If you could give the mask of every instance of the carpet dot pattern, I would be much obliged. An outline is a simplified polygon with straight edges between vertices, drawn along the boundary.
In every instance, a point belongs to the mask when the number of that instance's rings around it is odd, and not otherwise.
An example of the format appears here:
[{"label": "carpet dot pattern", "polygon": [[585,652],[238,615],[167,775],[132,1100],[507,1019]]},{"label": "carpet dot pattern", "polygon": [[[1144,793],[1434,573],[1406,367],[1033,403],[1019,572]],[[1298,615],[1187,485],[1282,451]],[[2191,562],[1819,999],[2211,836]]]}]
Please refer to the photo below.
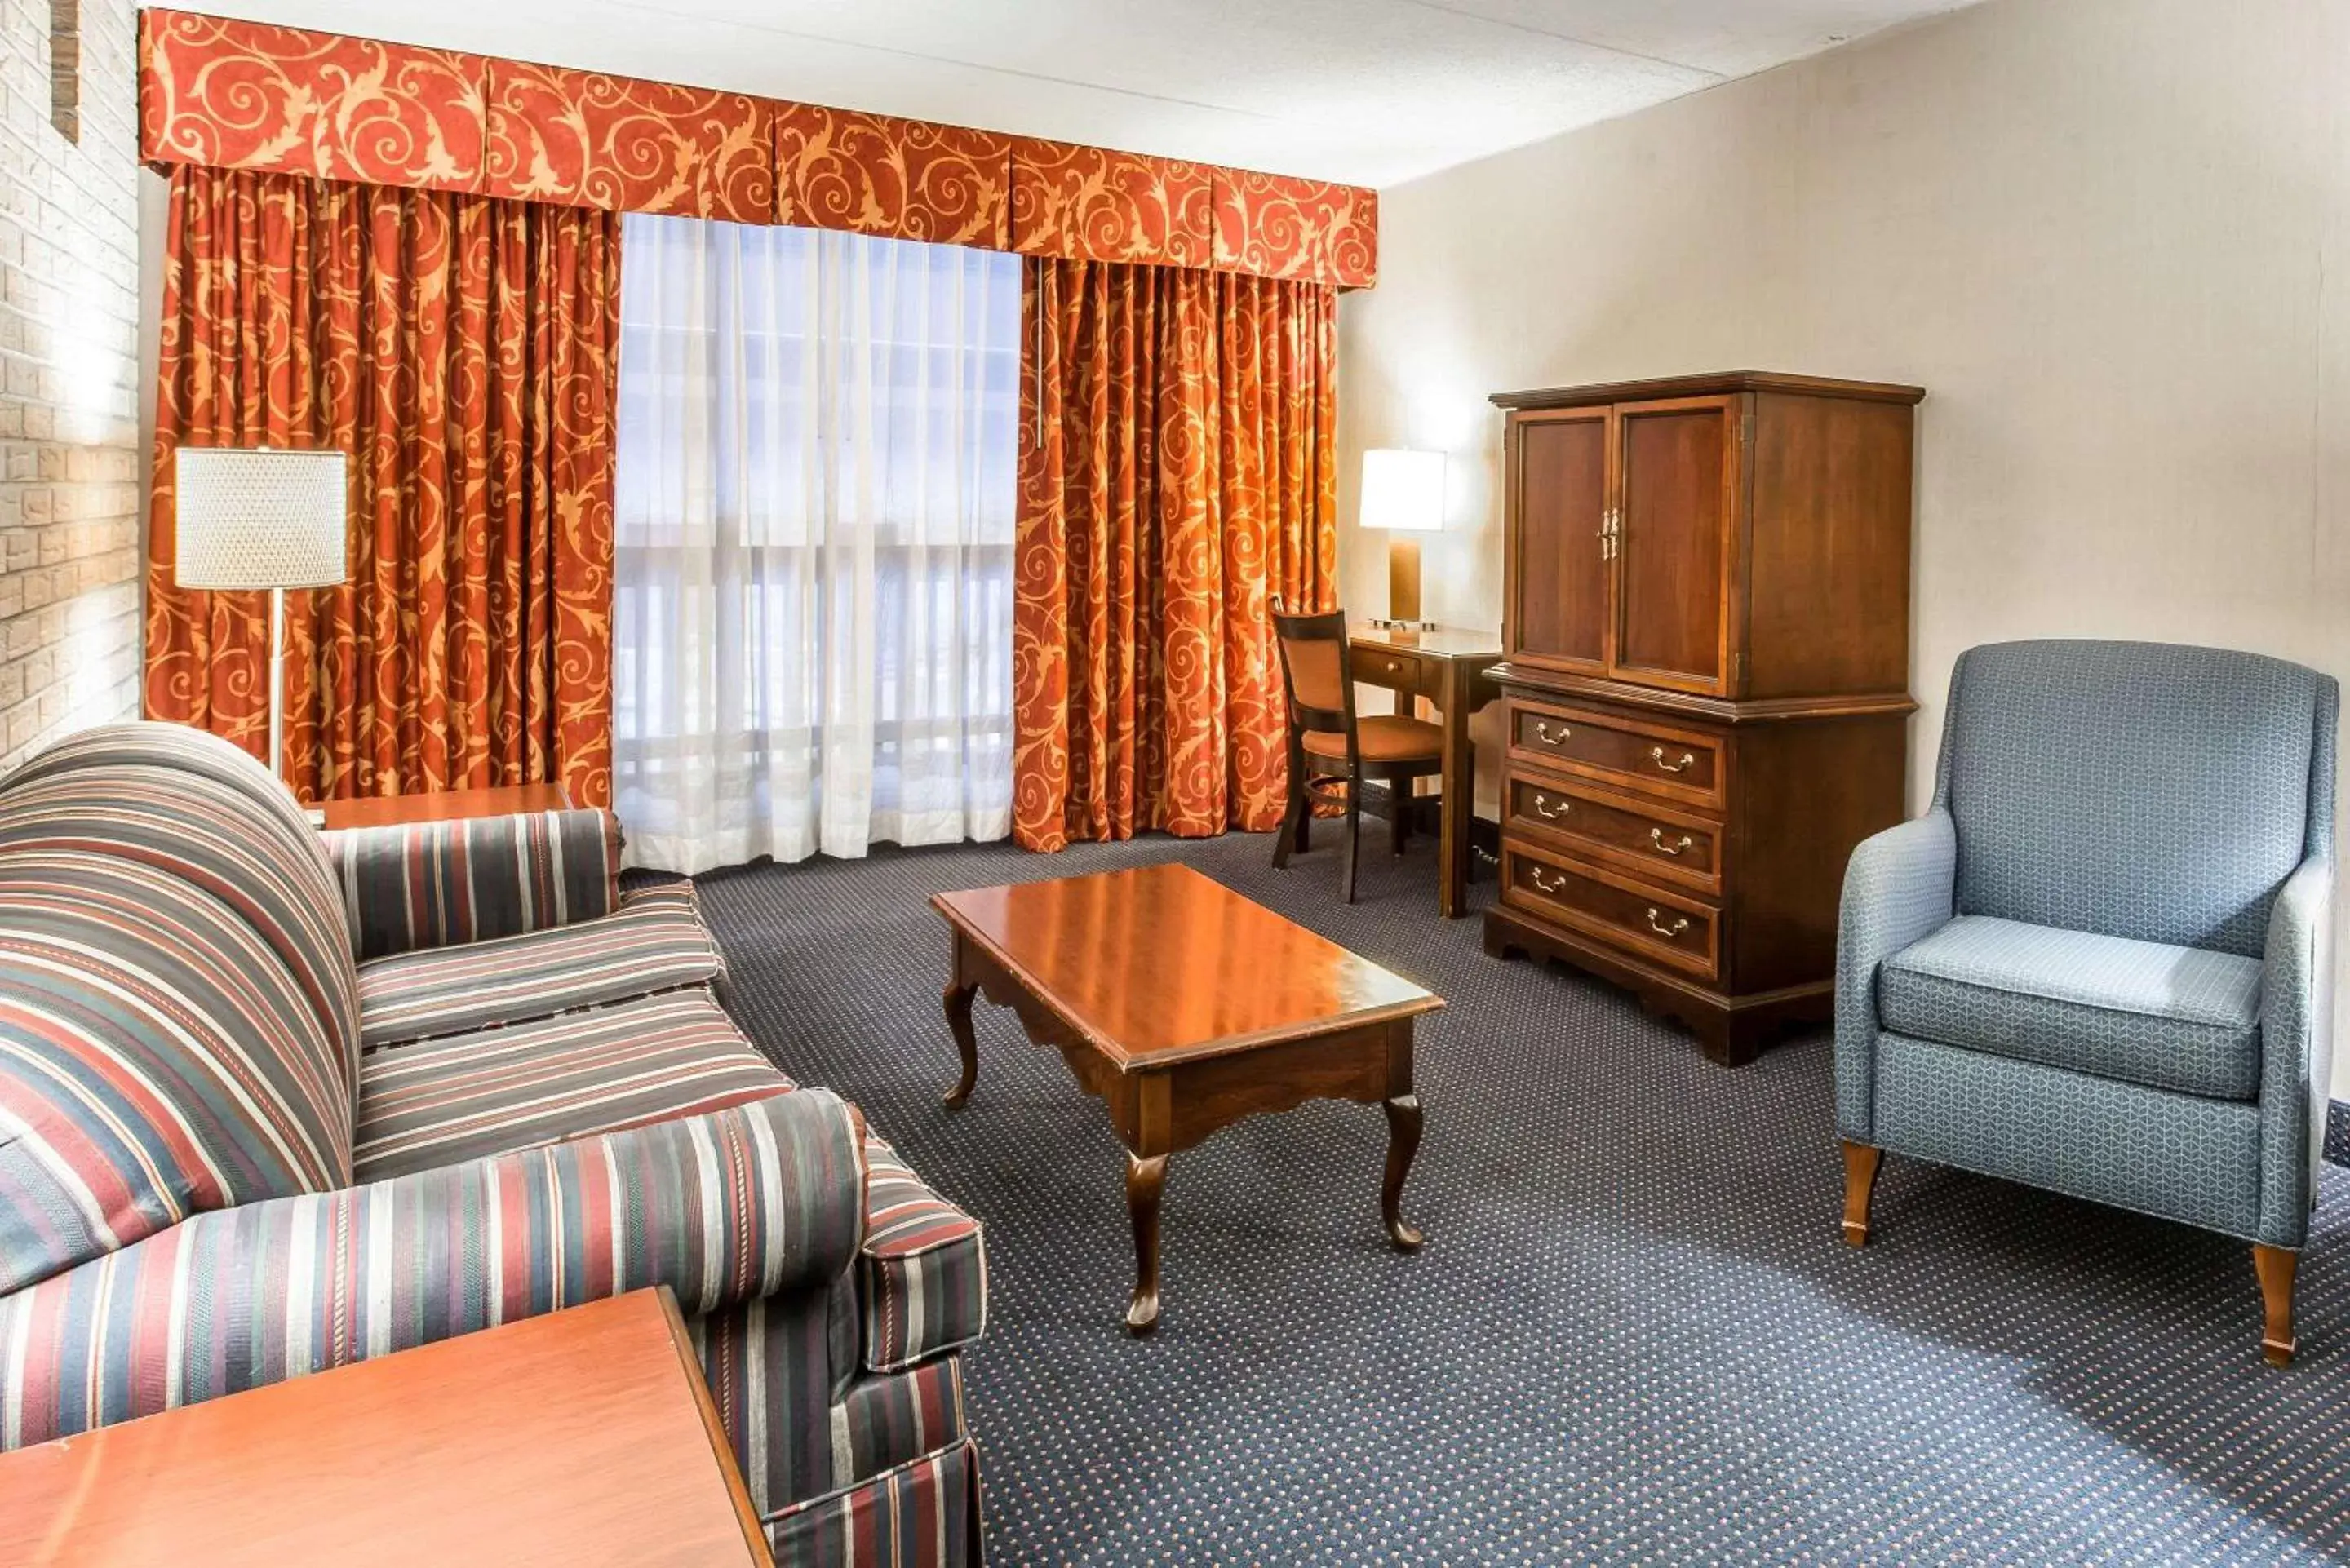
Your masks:
[{"label": "carpet dot pattern", "polygon": [[[990,1559],[998,1564],[1748,1563],[2299,1563],[2350,1554],[2350,1173],[2331,1167],[2300,1284],[2302,1357],[2282,1373],[2258,1358],[2259,1299],[2246,1248],[2210,1234],[1888,1156],[1866,1251],[1843,1245],[1828,1035],[1818,1031],[1726,1072],[1622,993],[1568,971],[1487,959],[1476,920],[1435,918],[1433,857],[1365,848],[1360,903],[1338,904],[1333,833],[1278,874],[1263,836],[1081,846],[1053,857],[974,846],[712,874],[700,885],[734,974],[731,1006],[785,1072],[852,1098],[927,1180],[987,1224],[992,1301],[989,1337],[967,1354],[970,1417],[983,1450]],[[1441,993],[1451,1005],[1419,1025],[1416,1072],[1427,1127],[1404,1210],[1430,1238],[1416,1256],[1390,1251],[1378,1224],[1385,1124],[1377,1107],[1322,1103],[1240,1124],[1171,1159],[1164,1207],[1165,1316],[1153,1340],[1130,1341],[1120,1325],[1133,1272],[1118,1146],[1102,1110],[1003,1008],[979,1002],[980,1085],[967,1107],[944,1109],[956,1056],[939,1007],[948,946],[931,893],[1177,858]]]}]

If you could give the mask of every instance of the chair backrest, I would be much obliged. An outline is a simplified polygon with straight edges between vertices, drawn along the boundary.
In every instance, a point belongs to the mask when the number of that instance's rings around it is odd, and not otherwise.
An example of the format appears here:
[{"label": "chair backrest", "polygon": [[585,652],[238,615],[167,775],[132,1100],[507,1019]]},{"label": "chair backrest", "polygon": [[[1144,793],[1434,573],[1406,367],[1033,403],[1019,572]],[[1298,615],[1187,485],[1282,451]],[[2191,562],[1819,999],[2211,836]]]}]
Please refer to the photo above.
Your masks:
[{"label": "chair backrest", "polygon": [[2258,957],[2276,888],[2307,855],[2332,855],[2338,685],[2333,679],[2287,661],[2231,650],[2149,643],[2050,640],[1984,645],[1961,655],[1952,676],[1935,795],[1957,826],[1959,912]]},{"label": "chair backrest", "polygon": [[169,725],[129,724],[88,732],[53,747],[0,783],[0,1293],[31,1283],[208,1210],[349,1184],[357,1047],[356,974],[339,900],[322,846],[284,786],[228,742]]},{"label": "chair backrest", "polygon": [[1271,613],[1282,661],[1292,733],[1304,730],[1354,733],[1355,713],[1346,616],[1342,610],[1320,614],[1289,614],[1275,606]]}]

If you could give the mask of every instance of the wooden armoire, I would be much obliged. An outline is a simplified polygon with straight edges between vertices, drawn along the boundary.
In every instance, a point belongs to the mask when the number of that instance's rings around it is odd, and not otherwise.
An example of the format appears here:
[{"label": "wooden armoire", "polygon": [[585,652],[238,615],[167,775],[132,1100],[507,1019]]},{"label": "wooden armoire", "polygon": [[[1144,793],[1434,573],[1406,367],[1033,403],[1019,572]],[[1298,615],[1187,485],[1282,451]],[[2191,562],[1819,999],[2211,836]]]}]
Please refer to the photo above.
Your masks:
[{"label": "wooden armoire", "polygon": [[1494,671],[1506,708],[1500,902],[1486,917],[1487,950],[1559,959],[1638,992],[1646,1007],[1689,1024],[1714,1061],[1742,1064],[1783,1024],[1829,1017],[1841,877],[1855,844],[1903,817],[1907,753],[1913,424],[1921,389],[1746,371],[1494,396],[1506,413],[1505,663]]}]

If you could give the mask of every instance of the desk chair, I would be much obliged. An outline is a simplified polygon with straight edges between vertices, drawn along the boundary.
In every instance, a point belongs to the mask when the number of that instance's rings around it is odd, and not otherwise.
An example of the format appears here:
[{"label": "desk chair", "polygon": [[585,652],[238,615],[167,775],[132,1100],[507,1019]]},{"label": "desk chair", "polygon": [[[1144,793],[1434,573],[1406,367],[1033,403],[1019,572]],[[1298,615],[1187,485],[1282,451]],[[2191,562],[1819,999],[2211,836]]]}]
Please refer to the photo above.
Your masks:
[{"label": "desk chair", "polygon": [[1436,725],[1415,718],[1382,715],[1357,716],[1347,620],[1342,610],[1321,615],[1288,615],[1275,603],[1273,614],[1284,679],[1288,721],[1288,803],[1272,857],[1274,868],[1285,870],[1291,852],[1309,850],[1309,825],[1315,804],[1343,805],[1345,843],[1341,886],[1344,901],[1354,902],[1358,849],[1360,794],[1366,780],[1384,782],[1390,790],[1391,848],[1399,856],[1407,846],[1411,780],[1441,774],[1442,731]]}]

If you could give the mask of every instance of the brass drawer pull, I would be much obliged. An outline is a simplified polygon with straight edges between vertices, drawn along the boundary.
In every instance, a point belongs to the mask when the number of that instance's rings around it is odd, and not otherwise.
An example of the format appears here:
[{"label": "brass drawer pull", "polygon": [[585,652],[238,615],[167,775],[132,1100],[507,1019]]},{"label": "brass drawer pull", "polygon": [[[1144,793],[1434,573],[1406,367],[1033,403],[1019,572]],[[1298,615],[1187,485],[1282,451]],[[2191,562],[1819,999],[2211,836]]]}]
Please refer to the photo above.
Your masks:
[{"label": "brass drawer pull", "polygon": [[1555,895],[1566,887],[1566,879],[1563,875],[1555,881],[1546,881],[1543,871],[1538,867],[1529,867],[1530,878],[1538,890]]},{"label": "brass drawer pull", "polygon": [[1667,856],[1677,857],[1694,846],[1694,839],[1687,834],[1680,836],[1677,844],[1669,845],[1664,842],[1662,827],[1652,827],[1649,836],[1650,844],[1655,850]]},{"label": "brass drawer pull", "polygon": [[1533,808],[1538,815],[1549,820],[1557,820],[1565,816],[1571,812],[1572,803],[1567,801],[1551,802],[1540,792],[1534,792],[1532,796]]},{"label": "brass drawer pull", "polygon": [[1666,762],[1663,746],[1653,746],[1650,753],[1650,760],[1660,771],[1670,774],[1679,774],[1693,766],[1696,759],[1691,752],[1684,752],[1677,763]]},{"label": "brass drawer pull", "polygon": [[1562,724],[1555,734],[1546,722],[1538,720],[1534,727],[1536,737],[1542,743],[1558,746],[1572,736],[1572,727]]},{"label": "brass drawer pull", "polygon": [[1687,917],[1678,918],[1670,927],[1666,927],[1660,920],[1658,908],[1650,907],[1646,911],[1649,926],[1656,934],[1668,939],[1676,938],[1689,929],[1690,922]]}]

